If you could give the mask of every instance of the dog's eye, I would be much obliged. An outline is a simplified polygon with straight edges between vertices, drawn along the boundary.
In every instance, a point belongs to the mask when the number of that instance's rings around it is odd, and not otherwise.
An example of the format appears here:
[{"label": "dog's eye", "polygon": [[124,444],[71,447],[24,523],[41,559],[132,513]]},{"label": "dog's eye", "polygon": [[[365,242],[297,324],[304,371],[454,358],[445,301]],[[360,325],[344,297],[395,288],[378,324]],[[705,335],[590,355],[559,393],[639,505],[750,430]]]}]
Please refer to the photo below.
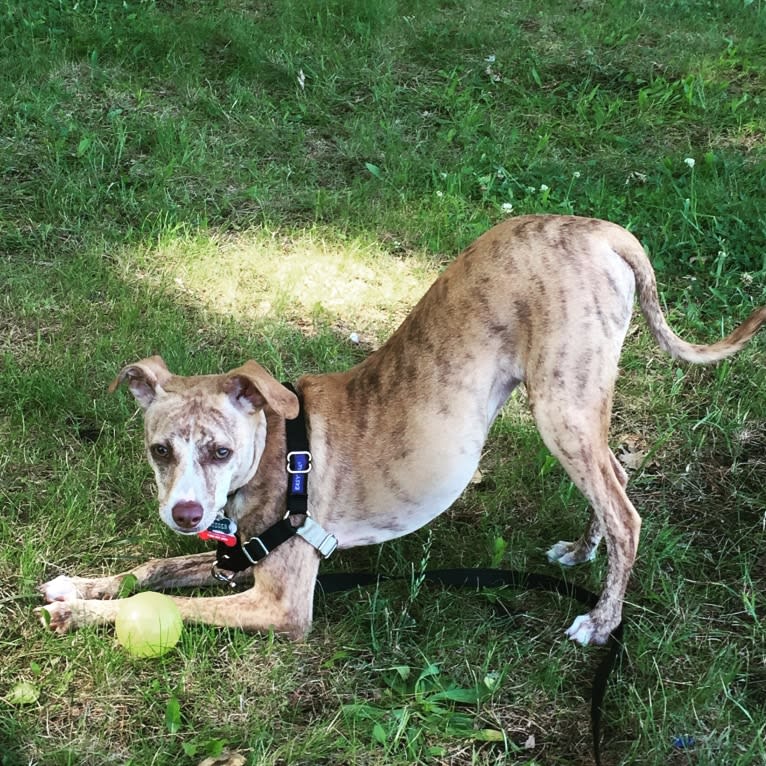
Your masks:
[{"label": "dog's eye", "polygon": [[231,449],[224,447],[217,447],[214,451],[213,455],[215,459],[219,461],[223,461],[229,458],[231,454]]},{"label": "dog's eye", "polygon": [[155,444],[151,445],[150,449],[152,456],[158,459],[165,459],[169,457],[170,453],[170,449],[168,446],[161,444]]}]

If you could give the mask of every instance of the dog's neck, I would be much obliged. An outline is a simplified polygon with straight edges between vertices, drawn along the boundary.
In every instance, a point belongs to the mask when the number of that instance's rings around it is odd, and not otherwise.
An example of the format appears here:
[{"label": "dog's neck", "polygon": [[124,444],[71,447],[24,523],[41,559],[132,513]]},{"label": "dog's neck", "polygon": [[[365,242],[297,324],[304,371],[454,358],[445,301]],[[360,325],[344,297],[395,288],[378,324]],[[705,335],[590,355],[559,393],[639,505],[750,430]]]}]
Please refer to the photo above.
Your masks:
[{"label": "dog's neck", "polygon": [[267,430],[264,450],[253,478],[248,483],[234,491],[229,497],[226,508],[227,514],[236,519],[240,533],[244,539],[257,535],[283,517],[285,513],[287,489],[287,482],[285,470],[286,459],[285,420],[270,408],[266,407],[264,411],[267,422]]}]

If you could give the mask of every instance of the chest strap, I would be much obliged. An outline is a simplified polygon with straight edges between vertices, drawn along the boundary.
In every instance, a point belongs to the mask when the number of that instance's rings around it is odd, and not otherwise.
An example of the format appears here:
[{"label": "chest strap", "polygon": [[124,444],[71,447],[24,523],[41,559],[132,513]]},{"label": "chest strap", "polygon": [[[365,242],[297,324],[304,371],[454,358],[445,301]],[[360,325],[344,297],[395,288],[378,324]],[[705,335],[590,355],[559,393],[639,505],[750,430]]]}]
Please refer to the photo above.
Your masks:
[{"label": "chest strap", "polygon": [[[337,538],[325,530],[308,514],[308,477],[312,468],[312,462],[307,433],[305,413],[302,399],[290,383],[284,385],[299,398],[299,414],[294,420],[285,420],[287,457],[285,467],[288,484],[285,516],[259,535],[243,542],[238,532],[235,536],[237,540],[231,545],[222,541],[218,542],[216,563],[212,574],[218,579],[230,582],[236,573],[245,570],[261,561],[278,546],[295,536],[299,536],[315,548],[325,558],[331,555],[337,547]],[[300,527],[292,524],[290,516],[306,516]],[[223,574],[218,570],[226,570],[231,575]]]}]

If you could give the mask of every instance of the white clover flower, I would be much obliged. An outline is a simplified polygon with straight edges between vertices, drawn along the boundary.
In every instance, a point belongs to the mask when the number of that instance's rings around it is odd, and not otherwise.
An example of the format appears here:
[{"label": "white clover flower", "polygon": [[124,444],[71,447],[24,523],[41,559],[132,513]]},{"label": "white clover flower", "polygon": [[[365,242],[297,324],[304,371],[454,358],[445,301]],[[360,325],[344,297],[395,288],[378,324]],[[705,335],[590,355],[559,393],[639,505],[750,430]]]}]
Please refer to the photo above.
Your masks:
[{"label": "white clover flower", "polygon": [[549,186],[548,186],[545,184],[541,184],[540,189],[541,192],[546,192],[550,190]]},{"label": "white clover flower", "polygon": [[513,211],[513,204],[509,202],[506,202],[501,205],[501,209],[506,213],[509,213]]},{"label": "white clover flower", "polygon": [[436,196],[439,197],[443,197],[444,195],[443,191],[439,190],[436,191]]},{"label": "white clover flower", "polygon": [[684,163],[691,168],[694,168],[695,164],[695,159],[690,157],[688,157],[684,159]]},{"label": "white clover flower", "polygon": [[581,176],[581,172],[579,171],[574,171],[573,174],[573,178],[575,179],[579,179]]}]

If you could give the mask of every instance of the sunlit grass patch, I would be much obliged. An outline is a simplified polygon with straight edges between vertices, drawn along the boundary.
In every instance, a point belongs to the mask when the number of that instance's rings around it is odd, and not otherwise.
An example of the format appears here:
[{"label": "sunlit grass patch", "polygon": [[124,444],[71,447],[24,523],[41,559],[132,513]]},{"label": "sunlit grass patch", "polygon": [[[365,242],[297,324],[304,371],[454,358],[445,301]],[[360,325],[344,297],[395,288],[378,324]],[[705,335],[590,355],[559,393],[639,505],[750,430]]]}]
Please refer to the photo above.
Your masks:
[{"label": "sunlit grass patch", "polygon": [[274,321],[295,322],[303,331],[313,333],[328,326],[348,335],[356,333],[355,341],[376,344],[393,330],[419,299],[438,273],[439,264],[422,253],[392,254],[380,244],[369,240],[345,237],[317,228],[304,231],[278,232],[260,228],[234,234],[182,235],[166,236],[155,246],[137,255],[124,250],[120,259],[126,281],[148,280],[179,296],[182,301],[219,316],[245,322]]}]

